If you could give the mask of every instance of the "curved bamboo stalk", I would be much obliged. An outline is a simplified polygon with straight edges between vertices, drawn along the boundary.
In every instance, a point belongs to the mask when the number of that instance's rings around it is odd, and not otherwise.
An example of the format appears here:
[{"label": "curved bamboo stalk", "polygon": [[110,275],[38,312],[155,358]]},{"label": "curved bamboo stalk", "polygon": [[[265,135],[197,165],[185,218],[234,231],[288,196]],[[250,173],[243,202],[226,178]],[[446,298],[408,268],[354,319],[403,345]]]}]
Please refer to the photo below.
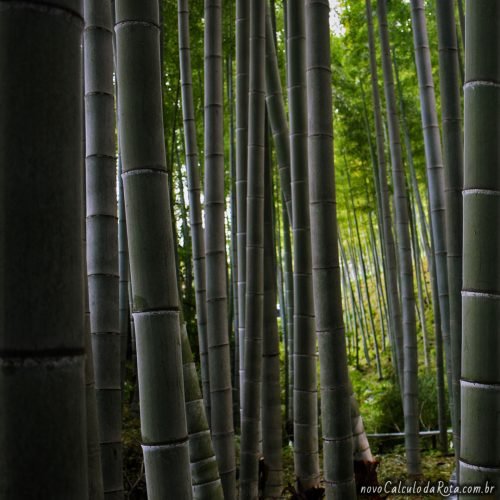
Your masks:
[{"label": "curved bamboo stalk", "polygon": [[204,141],[205,153],[205,230],[207,305],[207,333],[209,364],[212,439],[218,463],[225,498],[230,500],[236,497],[235,454],[232,399],[230,353],[227,314],[227,278],[224,203],[224,159],[223,138],[222,33],[221,0],[205,0],[204,6],[205,18],[204,64],[205,108],[205,137]]},{"label": "curved bamboo stalk", "polygon": [[192,243],[192,255],[194,268],[196,311],[201,367],[201,376],[206,415],[210,419],[210,390],[207,343],[207,315],[206,292],[205,259],[204,232],[202,222],[202,214],[200,196],[201,191],[198,158],[198,152],[192,84],[189,25],[189,9],[187,0],[178,0],[178,16],[179,50],[183,121],[188,190],[189,194],[189,214]]},{"label": "curved bamboo stalk", "polygon": [[179,304],[166,163],[161,101],[161,81],[158,2],[154,0],[116,0],[116,29],[119,131],[123,165],[123,177],[133,299],[133,312],[136,338],[142,438],[148,496],[150,500],[173,498],[192,498],[180,339]]},{"label": "curved bamboo stalk", "polygon": [[320,362],[320,371],[325,492],[327,499],[357,499],[353,471],[353,450],[351,408],[344,325],[343,326],[337,230],[335,188],[334,182],[331,74],[329,12],[329,0],[306,0],[306,41],[308,129],[309,205],[310,204],[314,305]]},{"label": "curved bamboo stalk", "polygon": [[52,1],[34,2],[16,1],[0,2],[0,69],[2,76],[1,88],[0,141],[0,253],[2,265],[0,276],[0,391],[2,398],[0,413],[0,498],[59,498],[81,500],[88,499],[85,391],[85,362],[83,260],[83,170],[82,61],[81,44],[83,24],[82,2]]},{"label": "curved bamboo stalk", "polygon": [[189,436],[189,451],[190,457],[194,500],[220,500],[224,499],[217,463],[213,449],[209,426],[205,411],[204,401],[200,389],[197,372],[188,338],[185,322],[181,326],[181,337],[185,400],[188,432]]},{"label": "curved bamboo stalk", "polygon": [[[500,486],[499,433],[498,409],[500,402],[500,382],[498,358],[498,327],[500,315],[500,241],[498,229],[500,210],[500,161],[498,145],[498,129],[500,121],[500,69],[498,63],[500,56],[498,22],[500,15],[500,2],[493,0],[471,1],[466,2],[466,48],[465,121],[463,214],[464,234],[462,305],[463,309],[462,340],[461,409],[462,427],[460,457],[460,483],[465,484],[481,484],[487,481],[496,487],[495,497]],[[460,497],[473,499],[473,495]]]}]

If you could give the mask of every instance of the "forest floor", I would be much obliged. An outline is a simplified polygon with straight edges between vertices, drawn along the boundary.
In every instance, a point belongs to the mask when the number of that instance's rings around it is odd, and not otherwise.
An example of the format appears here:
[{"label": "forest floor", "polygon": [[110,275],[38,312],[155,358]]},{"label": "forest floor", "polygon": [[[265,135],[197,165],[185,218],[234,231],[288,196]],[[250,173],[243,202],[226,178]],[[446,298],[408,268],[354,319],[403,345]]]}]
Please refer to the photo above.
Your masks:
[{"label": "forest floor", "polygon": [[[144,470],[142,457],[140,428],[138,415],[125,408],[124,415],[124,462],[126,499],[133,500],[143,500],[147,499],[146,492]],[[400,480],[404,484],[407,478],[404,450],[403,445],[396,445],[389,448],[384,449],[382,453],[376,455],[379,465],[377,470],[379,484],[383,485],[388,481],[395,487]],[[447,484],[454,467],[454,459],[452,453],[444,455],[436,450],[430,448],[422,450],[422,471],[423,475],[421,484],[426,484],[428,480],[435,485],[440,480]],[[293,454],[291,446],[285,446],[283,450],[284,470],[284,485],[293,485],[295,481],[293,467]],[[386,495],[382,494],[379,498],[385,498],[389,500],[399,500],[406,499],[417,500],[426,498],[433,499],[444,498],[441,496],[419,495],[409,496],[393,494]],[[293,497],[291,493],[285,493],[283,498],[287,499],[300,497]],[[377,498],[375,497],[363,496],[362,498]]]}]

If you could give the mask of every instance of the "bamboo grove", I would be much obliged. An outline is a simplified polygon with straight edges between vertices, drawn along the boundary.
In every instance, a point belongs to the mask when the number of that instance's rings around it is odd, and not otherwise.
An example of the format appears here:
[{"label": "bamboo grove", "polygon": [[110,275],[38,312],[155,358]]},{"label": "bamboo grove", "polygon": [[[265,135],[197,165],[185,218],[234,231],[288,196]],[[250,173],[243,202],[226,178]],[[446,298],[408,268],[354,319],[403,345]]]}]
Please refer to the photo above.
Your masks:
[{"label": "bamboo grove", "polygon": [[[391,452],[404,455],[403,481],[429,480],[430,436],[436,436],[439,456],[451,466],[445,480],[458,487],[489,484],[500,490],[499,356],[500,292],[500,2],[494,0],[237,0],[0,0],[0,499],[60,499],[243,500],[293,498],[353,499],[388,478],[382,465]],[[478,498],[464,487],[459,498]]]}]

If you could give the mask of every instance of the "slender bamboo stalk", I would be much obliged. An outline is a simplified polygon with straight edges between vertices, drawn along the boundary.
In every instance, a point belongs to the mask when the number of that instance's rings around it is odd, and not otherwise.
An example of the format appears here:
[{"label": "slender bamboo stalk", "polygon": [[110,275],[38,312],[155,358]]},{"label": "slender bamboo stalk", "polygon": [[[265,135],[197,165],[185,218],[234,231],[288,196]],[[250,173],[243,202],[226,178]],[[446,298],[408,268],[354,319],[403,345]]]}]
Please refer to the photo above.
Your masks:
[{"label": "slender bamboo stalk", "polygon": [[411,257],[411,246],[407,198],[402,159],[400,133],[396,107],[396,102],[392,70],[385,0],[379,0],[377,7],[381,43],[384,80],[393,178],[395,213],[402,306],[404,349],[404,356],[403,405],[405,420],[405,444],[408,475],[412,477],[419,477],[421,473],[419,438],[418,403],[418,361],[413,273]]},{"label": "slender bamboo stalk", "polygon": [[317,407],[317,378],[316,373],[317,361],[312,282],[311,245],[309,211],[307,137],[306,65],[305,54],[305,29],[304,0],[288,0],[287,7],[288,85],[290,124],[291,178],[292,187],[294,262],[294,397],[294,450],[295,472],[299,485],[304,489],[316,487],[319,483],[318,424]]},{"label": "slender bamboo stalk", "polygon": [[[382,272],[379,260],[379,249],[376,238],[372,220],[372,214],[370,211],[369,216],[369,242],[367,242],[367,254],[371,250],[373,268],[372,269],[372,274],[375,278],[377,297],[377,305],[379,312],[381,326],[382,340],[382,351],[385,352],[387,334],[386,333],[386,320],[389,327],[389,313],[387,305],[383,283],[386,283],[385,276]],[[391,332],[389,331],[391,346],[393,343]]]},{"label": "slender bamboo stalk", "polygon": [[270,8],[268,12],[266,19],[266,98],[267,111],[275,144],[280,177],[280,183],[284,198],[289,219],[292,220],[291,180],[290,175],[290,143],[288,123],[287,123],[280,76],[274,39]]},{"label": "slender bamboo stalk", "polygon": [[231,207],[231,285],[233,304],[234,353],[233,360],[233,400],[234,414],[233,418],[235,422],[239,422],[239,413],[240,405],[239,390],[240,386],[239,379],[239,337],[238,333],[239,329],[239,323],[238,276],[238,257],[237,234],[237,201],[236,178],[235,137],[234,114],[233,83],[232,53],[227,57],[228,77],[228,98],[230,110],[230,165],[231,187],[230,201]]},{"label": "slender bamboo stalk", "polygon": [[[84,288],[85,313],[84,322],[85,348],[85,392],[87,439],[87,449],[88,485],[89,499],[103,500],[104,496],[100,442],[95,385],[94,366],[94,358],[92,348],[90,310],[88,287],[86,250],[87,246],[86,237],[86,225],[82,225],[83,233],[83,247],[84,276],[83,274]],[[84,191],[86,191],[86,179],[84,175]],[[82,213],[86,213],[86,208],[84,205]],[[84,202],[86,206],[86,200]]]},{"label": "slender bamboo stalk", "polygon": [[225,223],[224,214],[224,161],[223,134],[222,37],[221,0],[205,0],[204,6],[205,18],[204,50],[205,69],[204,73],[205,87],[205,140],[205,228],[207,307],[207,330],[211,400],[211,421],[212,437],[225,497],[230,500],[236,497],[234,432],[232,408],[231,368],[227,316],[227,284]]},{"label": "slender bamboo stalk", "polygon": [[413,253],[413,259],[415,271],[415,275],[417,284],[417,296],[418,300],[417,309],[419,316],[422,332],[423,343],[424,365],[428,371],[430,366],[429,354],[428,337],[423,296],[423,288],[422,283],[423,279],[423,275],[421,271],[420,253],[420,249],[416,229],[414,204],[410,198],[408,205],[409,216]]},{"label": "slender bamboo stalk", "polygon": [[451,360],[453,403],[455,413],[454,422],[454,447],[457,458],[460,447],[460,389],[461,349],[461,327],[462,319],[461,298],[462,276],[462,220],[463,152],[461,106],[458,75],[459,71],[457,47],[457,36],[454,15],[454,0],[443,0],[436,3],[439,50],[439,59],[443,139],[443,154],[445,178],[446,236],[450,321]]},{"label": "slender bamboo stalk", "polygon": [[[355,297],[349,270],[350,268],[346,253],[342,241],[339,236],[339,246],[341,258],[344,269],[346,269],[346,282],[350,291],[351,302],[356,319],[357,318],[362,339],[365,358],[368,365],[370,364],[370,359],[368,350],[368,346],[366,341],[365,326],[363,314],[362,302],[360,302],[359,307],[356,303]],[[355,263],[351,262],[354,273],[356,282],[356,270]],[[358,298],[359,300],[359,293]]]},{"label": "slender bamboo stalk", "polygon": [[85,361],[83,259],[82,241],[83,229],[83,166],[82,65],[81,43],[83,24],[82,2],[55,1],[48,2],[1,1],[0,16],[0,69],[2,76],[0,87],[1,112],[0,157],[1,170],[0,187],[0,253],[2,265],[0,276],[0,391],[2,398],[0,413],[0,498],[59,498],[81,500],[88,499],[85,391]]},{"label": "slender bamboo stalk", "polygon": [[463,4],[463,0],[457,0],[458,10],[459,14],[460,32],[461,36],[462,44],[465,48],[465,15]]},{"label": "slender bamboo stalk", "polygon": [[348,240],[349,261],[353,270],[355,286],[358,300],[358,307],[363,347],[365,357],[368,367],[371,363],[371,357],[369,352],[368,341],[367,339],[368,335],[368,323],[367,321],[359,275],[356,255],[350,242]]},{"label": "slender bamboo stalk", "polygon": [[244,361],[245,377],[243,395],[241,427],[240,476],[240,499],[253,499],[258,497],[259,453],[259,438],[261,418],[262,351],[264,308],[263,298],[264,290],[264,236],[263,232],[264,214],[264,189],[265,95],[265,75],[262,63],[265,53],[265,28],[266,6],[264,0],[254,0],[250,6],[250,44],[249,89],[248,156],[247,204],[246,279],[246,305],[245,352]]},{"label": "slender bamboo stalk", "polygon": [[246,213],[247,185],[248,127],[248,94],[249,84],[248,80],[249,64],[249,16],[250,0],[236,0],[236,130],[236,174],[237,208],[238,288],[238,310],[239,371],[240,393],[240,409],[243,398],[243,389],[245,377],[244,370],[244,360],[246,316],[245,312],[246,302],[245,298],[246,290],[246,239],[247,217]]},{"label": "slender bamboo stalk", "polygon": [[429,225],[425,212],[420,191],[415,168],[409,130],[406,118],[406,112],[401,84],[399,77],[398,67],[395,49],[392,50],[394,71],[396,82],[396,88],[399,101],[400,117],[400,121],[403,132],[404,141],[410,176],[411,185],[414,197],[418,210],[421,232],[427,259],[429,262],[431,259],[431,247],[428,227]]},{"label": "slender bamboo stalk", "polygon": [[432,294],[434,298],[432,303],[434,316],[435,330],[436,375],[437,395],[438,417],[439,436],[440,448],[446,453],[448,446],[446,407],[445,372],[444,365],[443,342],[442,337],[440,315],[439,302],[435,299],[438,295],[437,280],[434,269],[435,265],[435,261],[432,255],[430,264],[431,268]]},{"label": "slender bamboo stalk", "polygon": [[100,435],[101,458],[103,471],[103,485],[105,498],[123,498],[121,427],[121,343],[119,316],[118,230],[116,198],[116,150],[113,75],[113,39],[111,1],[84,0],[85,30],[84,35],[86,139],[86,175],[87,267],[90,308],[90,316],[94,361],[97,406]]},{"label": "slender bamboo stalk", "polygon": [[285,206],[283,198],[282,200],[283,239],[284,242],[283,247],[284,272],[285,282],[285,297],[287,325],[287,345],[286,347],[288,355],[288,408],[287,423],[293,419],[293,404],[294,398],[293,394],[294,380],[294,352],[293,348],[294,338],[294,306],[293,302],[294,298],[293,284],[292,247],[290,233],[290,225],[289,220],[285,211]]},{"label": "slender bamboo stalk", "polygon": [[377,65],[375,53],[375,46],[371,0],[366,0],[366,13],[367,17],[371,80],[377,151],[377,160],[380,190],[380,195],[383,253],[385,257],[383,260],[384,274],[387,278],[387,292],[391,337],[394,345],[393,349],[395,366],[398,377],[400,388],[404,385],[403,378],[404,358],[402,334],[402,324],[401,301],[398,286],[398,274],[395,243],[392,231],[392,222],[386,164],[386,158],[384,142],[384,130],[382,118],[378,80]]},{"label": "slender bamboo stalk", "polygon": [[306,37],[308,132],[309,202],[310,203],[314,308],[320,360],[320,368],[324,470],[326,499],[357,499],[353,471],[353,450],[350,391],[344,328],[342,317],[339,256],[338,251],[335,189],[334,182],[332,109],[329,0],[306,0]]},{"label": "slender bamboo stalk", "polygon": [[[436,107],[428,38],[423,0],[411,0],[411,8],[414,44],[420,96],[422,125],[424,140],[429,198],[429,206],[433,236],[433,250],[435,257],[435,268],[438,286],[441,327],[446,365],[448,387],[453,387],[453,359],[451,355],[450,326],[450,306],[448,286],[448,273],[447,258],[444,181],[444,172],[439,129]],[[455,433],[457,426],[455,420],[453,390],[449,391],[452,420],[452,426]]]},{"label": "slender bamboo stalk", "polygon": [[142,436],[148,494],[150,500],[170,498],[192,498],[180,339],[179,307],[164,139],[162,122],[158,1],[148,0],[138,3],[133,0],[116,0],[116,27],[118,99],[120,143],[122,151],[124,188],[133,298],[133,311],[136,336]]},{"label": "slender bamboo stalk", "polygon": [[124,195],[123,191],[122,168],[121,156],[119,152],[118,161],[118,174],[117,178],[118,188],[118,250],[119,272],[119,327],[121,339],[121,373],[122,401],[124,394],[124,386],[126,375],[127,350],[131,340],[130,333],[130,326],[129,287],[129,266],[128,243],[126,228]]},{"label": "slender bamboo stalk", "polygon": [[[349,170],[346,169],[352,209],[358,246],[359,260],[361,267],[361,274],[365,287],[365,295],[367,300],[371,331],[374,345],[376,363],[379,380],[383,378],[378,344],[378,340],[377,340],[373,314],[373,310],[370,293],[366,276],[366,268],[362,250],[357,213],[354,203],[354,198],[350,178]],[[362,300],[361,286],[359,287],[360,295],[360,299]]]},{"label": "slender bamboo stalk", "polygon": [[265,478],[262,497],[266,499],[277,499],[282,498],[283,482],[282,443],[281,400],[280,373],[280,348],[276,309],[277,300],[276,293],[276,261],[273,213],[272,170],[269,147],[266,147],[266,154],[264,204],[264,322],[262,355],[263,359],[262,386],[262,429]]},{"label": "slender bamboo stalk", "polygon": [[211,407],[210,402],[210,387],[208,361],[207,334],[207,315],[206,292],[205,257],[204,232],[202,222],[202,213],[200,197],[201,192],[199,166],[197,138],[193,94],[189,24],[189,9],[187,0],[178,0],[178,16],[179,50],[183,123],[189,203],[189,214],[192,244],[192,255],[194,266],[196,313],[200,355],[202,388],[206,414],[210,422]]},{"label": "slender bamboo stalk", "polygon": [[462,336],[461,412],[462,424],[460,459],[460,480],[462,484],[481,484],[487,481],[496,487],[495,497],[500,486],[499,433],[498,413],[500,380],[497,350],[500,295],[500,240],[498,231],[500,208],[500,163],[497,132],[500,121],[500,92],[499,43],[498,20],[500,16],[500,3],[492,0],[474,1],[467,0],[466,5],[466,38],[465,127],[463,212],[464,216],[463,282],[462,301],[463,313]]}]

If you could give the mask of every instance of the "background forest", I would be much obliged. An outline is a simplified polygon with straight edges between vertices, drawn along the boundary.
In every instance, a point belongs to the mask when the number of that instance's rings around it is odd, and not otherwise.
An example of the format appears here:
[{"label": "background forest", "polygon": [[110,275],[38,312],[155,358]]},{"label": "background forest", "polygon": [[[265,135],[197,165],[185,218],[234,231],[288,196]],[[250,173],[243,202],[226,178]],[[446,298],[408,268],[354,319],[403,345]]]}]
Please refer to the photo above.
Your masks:
[{"label": "background forest", "polygon": [[[399,491],[367,490],[391,482],[500,485],[498,430],[498,306],[500,241],[498,234],[498,122],[500,3],[494,0],[129,0],[0,0],[0,258],[5,267],[0,279],[0,499],[300,499],[409,498]],[[478,498],[464,490],[459,498]],[[411,498],[442,498],[421,494]]]}]

